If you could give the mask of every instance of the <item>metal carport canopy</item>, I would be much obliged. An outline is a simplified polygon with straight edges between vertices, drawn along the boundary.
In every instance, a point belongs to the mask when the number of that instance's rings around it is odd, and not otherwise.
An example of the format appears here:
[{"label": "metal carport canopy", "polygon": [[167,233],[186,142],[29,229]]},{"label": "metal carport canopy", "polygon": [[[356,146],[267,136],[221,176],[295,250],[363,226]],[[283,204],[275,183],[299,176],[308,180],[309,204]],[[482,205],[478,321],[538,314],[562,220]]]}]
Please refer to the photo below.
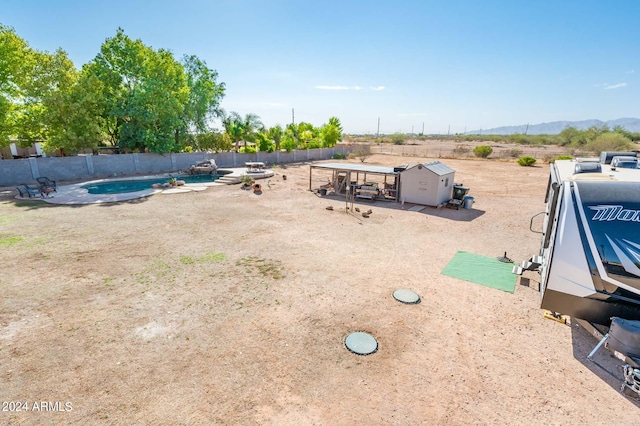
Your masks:
[{"label": "metal carport canopy", "polygon": [[[328,170],[339,171],[349,172],[361,172],[365,173],[365,179],[366,177],[366,173],[398,177],[400,172],[396,172],[393,167],[386,167],[369,165],[344,163],[318,163],[310,165],[309,182],[309,190],[312,191],[312,172],[314,168],[320,168]],[[396,190],[395,200],[398,201],[398,191]],[[386,183],[386,176],[385,181]]]},{"label": "metal carport canopy", "polygon": [[311,167],[314,168],[322,168],[338,170],[353,171],[365,172],[369,173],[390,174],[394,175],[399,173],[394,171],[394,168],[390,167],[374,166],[370,165],[354,164],[332,163],[321,163],[319,164],[312,164]]}]

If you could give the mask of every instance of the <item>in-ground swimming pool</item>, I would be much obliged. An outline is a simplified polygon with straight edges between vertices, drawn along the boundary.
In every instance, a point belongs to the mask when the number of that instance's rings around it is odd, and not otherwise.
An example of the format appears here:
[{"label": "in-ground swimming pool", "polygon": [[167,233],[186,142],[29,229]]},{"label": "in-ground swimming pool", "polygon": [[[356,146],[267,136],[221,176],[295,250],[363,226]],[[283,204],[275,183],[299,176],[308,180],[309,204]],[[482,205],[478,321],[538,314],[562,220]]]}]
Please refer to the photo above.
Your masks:
[{"label": "in-ground swimming pool", "polygon": [[[86,189],[91,194],[107,194],[133,192],[151,189],[153,184],[164,184],[169,182],[170,177],[156,177],[158,178],[139,179],[119,180],[91,183],[81,186]],[[196,175],[176,176],[176,180],[181,180],[188,184],[199,183],[208,183],[213,182],[221,177],[220,175],[201,174],[203,175]]]}]

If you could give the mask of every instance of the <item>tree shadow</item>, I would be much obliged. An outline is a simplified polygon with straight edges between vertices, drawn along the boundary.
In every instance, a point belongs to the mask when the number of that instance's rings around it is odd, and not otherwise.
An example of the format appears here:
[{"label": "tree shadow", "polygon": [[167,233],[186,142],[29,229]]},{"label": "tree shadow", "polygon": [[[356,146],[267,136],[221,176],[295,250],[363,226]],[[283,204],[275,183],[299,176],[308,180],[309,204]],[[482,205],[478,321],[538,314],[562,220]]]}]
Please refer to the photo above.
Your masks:
[{"label": "tree shadow", "polygon": [[109,202],[89,203],[67,204],[60,204],[48,203],[41,199],[25,199],[0,197],[0,203],[12,203],[20,209],[27,211],[54,208],[73,208],[75,209],[89,206],[110,207],[121,205],[138,205],[147,202],[150,196],[141,197],[127,200]]}]

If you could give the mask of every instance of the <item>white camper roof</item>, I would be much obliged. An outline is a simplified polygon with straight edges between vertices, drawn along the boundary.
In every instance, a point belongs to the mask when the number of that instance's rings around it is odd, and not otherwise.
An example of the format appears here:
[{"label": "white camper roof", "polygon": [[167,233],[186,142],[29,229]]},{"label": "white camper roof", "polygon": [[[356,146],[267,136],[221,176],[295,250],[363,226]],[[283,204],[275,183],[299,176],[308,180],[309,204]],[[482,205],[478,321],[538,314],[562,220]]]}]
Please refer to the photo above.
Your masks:
[{"label": "white camper roof", "polygon": [[[557,160],[551,165],[557,172],[560,181],[605,180],[609,180],[625,182],[640,182],[640,169],[634,169],[616,168],[612,170],[610,164],[600,164],[601,168],[601,173],[591,172],[581,173],[575,174],[576,164],[584,164],[588,161],[583,161],[579,162],[574,160]],[[596,160],[594,163],[598,163]]]}]

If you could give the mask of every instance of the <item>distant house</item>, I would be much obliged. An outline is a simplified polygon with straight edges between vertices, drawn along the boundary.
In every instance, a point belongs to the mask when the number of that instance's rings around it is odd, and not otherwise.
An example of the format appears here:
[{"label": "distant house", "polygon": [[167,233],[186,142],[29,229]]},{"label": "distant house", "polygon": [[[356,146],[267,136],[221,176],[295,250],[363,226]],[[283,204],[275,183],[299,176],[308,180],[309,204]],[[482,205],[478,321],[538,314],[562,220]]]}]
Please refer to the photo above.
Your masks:
[{"label": "distant house", "polygon": [[452,197],[455,171],[438,160],[433,162],[417,164],[409,164],[404,170],[400,170],[400,201],[430,206],[436,206],[449,201]]},{"label": "distant house", "polygon": [[32,144],[30,148],[22,148],[17,145],[17,141],[11,140],[9,146],[0,149],[0,159],[15,159],[46,156],[42,148],[42,141],[36,142]]}]

